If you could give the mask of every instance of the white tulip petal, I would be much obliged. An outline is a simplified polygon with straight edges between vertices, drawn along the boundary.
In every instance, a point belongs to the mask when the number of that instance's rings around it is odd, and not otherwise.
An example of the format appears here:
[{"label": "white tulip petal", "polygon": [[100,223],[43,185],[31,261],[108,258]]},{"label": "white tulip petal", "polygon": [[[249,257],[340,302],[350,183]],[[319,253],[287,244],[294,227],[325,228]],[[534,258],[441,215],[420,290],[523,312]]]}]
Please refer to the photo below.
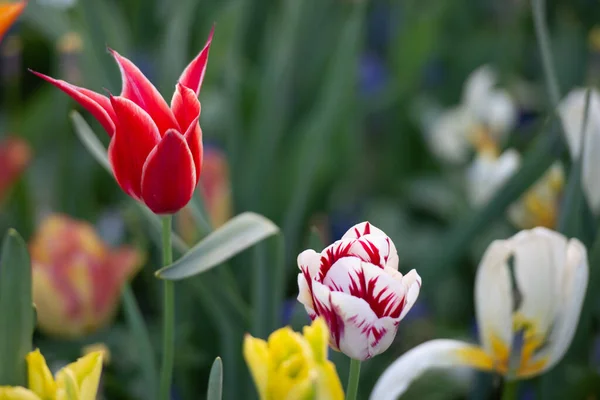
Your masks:
[{"label": "white tulip petal", "polygon": [[492,92],[497,82],[497,77],[496,72],[490,65],[485,65],[478,68],[470,74],[465,82],[463,92],[463,98],[462,102],[471,110],[478,110],[482,107],[486,106],[488,101],[490,92]]},{"label": "white tulip petal", "polygon": [[484,349],[490,354],[494,354],[493,339],[500,340],[507,349],[511,348],[513,336],[512,323],[513,297],[508,261],[512,253],[512,249],[507,240],[498,240],[491,243],[484,254],[477,271],[475,286],[475,304],[480,340]]},{"label": "white tulip petal", "polygon": [[354,257],[347,257],[339,260],[333,265],[323,281],[332,291],[343,292],[358,298],[364,299],[376,315],[380,318],[388,316],[399,319],[405,300],[406,288],[402,281],[397,279],[397,275],[390,275],[383,269]]},{"label": "white tulip petal", "polygon": [[502,153],[500,157],[494,159],[485,154],[481,154],[476,157],[469,169],[467,173],[468,189],[469,200],[473,205],[478,206],[485,204],[497,191],[519,168],[521,161],[519,153],[513,149],[509,149]]},{"label": "white tulip petal", "polygon": [[559,279],[559,310],[550,336],[548,340],[548,345],[544,353],[550,355],[549,363],[544,369],[548,369],[560,361],[569,347],[576,330],[586,291],[588,280],[588,265],[587,252],[585,246],[576,239],[571,239],[567,246],[566,265],[562,275]]},{"label": "white tulip petal", "polygon": [[339,349],[345,354],[354,359],[361,360],[366,360],[386,350],[392,342],[396,334],[399,318],[378,318],[367,302],[362,299],[340,292],[331,292],[331,303],[334,311],[344,324],[343,332],[340,338]]},{"label": "white tulip petal", "polygon": [[315,306],[314,311],[325,320],[330,332],[330,345],[334,350],[339,350],[340,338],[343,332],[343,326],[337,315],[334,311],[331,304],[331,292],[329,288],[317,281],[312,282],[314,304]]},{"label": "white tulip petal", "polygon": [[356,239],[361,237],[365,235],[369,235],[388,237],[384,232],[367,221],[360,223],[355,225],[351,228],[342,236],[342,240],[347,239]]},{"label": "white tulip petal", "polygon": [[517,121],[517,112],[516,105],[506,90],[495,90],[490,93],[487,101],[486,108],[482,111],[486,113],[480,117],[490,127],[492,134],[494,134],[496,140],[502,140],[506,133],[509,133],[515,125]]},{"label": "white tulip petal", "polygon": [[510,239],[514,257],[514,271],[516,283],[521,295],[521,303],[517,311],[525,320],[535,324],[536,334],[545,335],[551,327],[558,309],[560,300],[556,290],[559,277],[563,270],[566,259],[567,242],[565,236],[545,228],[534,228],[536,229],[522,231]]},{"label": "white tulip petal", "polygon": [[482,353],[479,348],[461,341],[444,339],[439,339],[423,343],[407,352],[391,364],[379,378],[370,396],[370,400],[395,400],[409,388],[410,384],[425,372],[431,369],[444,368],[474,367],[481,368],[482,364],[478,360],[464,356],[469,353]]},{"label": "white tulip petal", "polygon": [[467,161],[472,149],[468,136],[471,128],[475,122],[472,115],[463,107],[456,107],[443,113],[433,122],[431,131],[427,135],[428,143],[433,153],[439,158],[448,163],[455,164],[461,164]]},{"label": "white tulip petal", "polygon": [[[600,173],[598,173],[598,161],[600,158],[600,121],[595,121],[593,129],[589,128],[585,138],[585,145],[583,150],[582,173],[582,187],[588,203],[595,215],[600,215]],[[597,113],[592,117],[597,120],[600,120],[600,99],[598,99],[598,108],[595,108],[594,111],[590,110],[590,117],[592,112]],[[588,120],[588,126],[593,122]]]},{"label": "white tulip petal", "polygon": [[[579,88],[571,91],[561,102],[558,107],[558,112],[562,122],[564,132],[566,136],[569,149],[572,158],[575,159],[579,158],[581,149],[582,125],[584,121],[586,93],[588,89],[584,88]],[[600,135],[600,94],[595,90],[591,91],[588,118],[585,136],[587,138]]]},{"label": "white tulip petal", "polygon": [[314,310],[315,306],[314,305],[311,291],[305,275],[303,273],[299,273],[297,278],[298,282],[299,292],[297,298],[298,301],[306,307]]},{"label": "white tulip petal", "polygon": [[312,249],[308,249],[299,254],[297,258],[297,262],[298,266],[301,270],[306,269],[310,276],[314,278],[319,271],[321,263],[321,255],[313,250]]},{"label": "white tulip petal", "polygon": [[404,276],[402,282],[406,289],[405,302],[400,316],[401,321],[410,310],[416,301],[418,297],[420,291],[421,285],[421,278],[414,269],[408,273]]}]

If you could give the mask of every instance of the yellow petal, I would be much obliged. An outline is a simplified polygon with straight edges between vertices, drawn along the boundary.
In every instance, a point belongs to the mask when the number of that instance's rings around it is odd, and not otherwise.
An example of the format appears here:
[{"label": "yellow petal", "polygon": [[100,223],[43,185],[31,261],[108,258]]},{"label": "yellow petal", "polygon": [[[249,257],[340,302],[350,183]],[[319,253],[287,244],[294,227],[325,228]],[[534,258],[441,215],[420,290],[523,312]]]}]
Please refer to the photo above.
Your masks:
[{"label": "yellow petal", "polygon": [[317,363],[324,363],[327,359],[327,352],[329,337],[329,332],[326,324],[322,318],[316,318],[311,326],[305,326],[303,329],[303,335],[311,347],[313,353],[314,359]]},{"label": "yellow petal", "polygon": [[28,387],[43,400],[53,400],[56,393],[56,384],[43,356],[37,348],[35,351],[29,353],[26,358],[28,369]]},{"label": "yellow petal", "polygon": [[267,343],[263,340],[255,338],[248,334],[244,337],[243,350],[244,358],[249,368],[258,391],[261,400],[268,400],[268,386],[269,372],[272,362],[270,357],[269,350]]},{"label": "yellow petal", "polygon": [[328,361],[326,363],[318,368],[318,378],[316,384],[316,395],[315,400],[344,400],[344,392],[338,375],[335,366],[332,362]]},{"label": "yellow petal", "polygon": [[59,387],[68,389],[72,379],[75,381],[79,396],[78,399],[85,400],[95,400],[102,370],[102,352],[97,351],[89,354],[68,365],[57,374],[57,379]]},{"label": "yellow petal", "polygon": [[59,386],[57,391],[56,400],[81,400],[80,391],[77,381],[77,377],[75,375],[72,370],[64,369],[59,372],[60,376],[58,379],[58,386]]},{"label": "yellow petal", "polygon": [[[319,398],[315,396],[316,379],[317,379],[316,373],[314,373],[309,377],[301,381],[297,382],[292,386],[287,389],[284,395],[274,398],[281,398],[287,400],[320,400]],[[322,400],[330,400],[329,398],[321,399]]]},{"label": "yellow petal", "polygon": [[0,386],[0,400],[42,400],[33,392],[25,388],[21,387],[4,387]]}]

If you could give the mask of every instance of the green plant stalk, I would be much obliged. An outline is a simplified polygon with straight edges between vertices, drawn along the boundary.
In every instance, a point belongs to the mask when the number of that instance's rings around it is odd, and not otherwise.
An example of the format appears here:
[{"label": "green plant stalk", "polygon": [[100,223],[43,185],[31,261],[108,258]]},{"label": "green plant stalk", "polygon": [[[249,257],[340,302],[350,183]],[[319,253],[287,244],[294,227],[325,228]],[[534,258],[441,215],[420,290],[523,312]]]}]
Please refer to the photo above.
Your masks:
[{"label": "green plant stalk", "polygon": [[[174,329],[175,321],[174,314],[175,310],[174,291],[174,281],[164,280],[164,307],[163,314],[163,357],[160,377],[159,396],[159,400],[169,400],[170,396],[170,390],[174,360]],[[172,215],[162,216],[162,236],[163,258],[163,265],[167,266],[171,264],[173,259],[172,254],[171,233]]]},{"label": "green plant stalk", "polygon": [[516,380],[510,381],[506,380],[504,384],[502,395],[502,400],[515,400],[517,399],[518,389],[518,381]]},{"label": "green plant stalk", "polygon": [[552,105],[553,111],[554,113],[560,100],[560,90],[554,67],[549,35],[545,17],[545,0],[532,0],[532,6],[535,29],[537,39],[541,55],[546,83]]},{"label": "green plant stalk", "polygon": [[140,361],[143,377],[146,384],[147,391],[146,396],[150,400],[155,398],[155,386],[158,375],[155,355],[150,338],[148,330],[136,300],[132,288],[128,282],[123,289],[122,297],[127,321],[132,333],[136,339],[140,356]]},{"label": "green plant stalk", "polygon": [[350,364],[349,376],[347,384],[346,395],[345,400],[356,400],[358,391],[359,381],[360,376],[361,360],[351,359]]}]

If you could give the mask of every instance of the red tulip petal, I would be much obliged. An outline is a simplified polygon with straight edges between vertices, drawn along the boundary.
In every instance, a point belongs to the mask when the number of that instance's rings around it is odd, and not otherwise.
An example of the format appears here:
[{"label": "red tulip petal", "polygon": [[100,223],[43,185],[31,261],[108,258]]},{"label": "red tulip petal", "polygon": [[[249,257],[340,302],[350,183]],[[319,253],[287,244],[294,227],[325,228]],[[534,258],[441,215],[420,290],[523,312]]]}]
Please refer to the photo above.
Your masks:
[{"label": "red tulip petal", "polygon": [[193,90],[198,95],[205,75],[211,42],[214,34],[214,25],[211,30],[206,44],[202,51],[198,55],[185,69],[179,79],[179,82],[185,86]]},{"label": "red tulip petal", "polygon": [[191,89],[179,83],[178,83],[171,102],[171,108],[180,127],[182,132],[187,131],[193,120],[197,123],[201,110],[201,106],[196,93]]},{"label": "red tulip petal", "polygon": [[138,67],[126,58],[118,54],[115,50],[109,49],[117,62],[121,72],[123,84],[122,96],[132,101],[146,111],[154,121],[161,135],[169,129],[180,129],[168,105],[158,91],[139,69]]},{"label": "red tulip petal", "polygon": [[198,123],[198,117],[192,121],[187,131],[184,135],[186,141],[192,155],[195,167],[196,180],[194,186],[197,186],[201,173],[203,157],[202,131]]},{"label": "red tulip petal", "polygon": [[193,195],[196,180],[194,163],[192,155],[183,135],[174,130],[168,130],[160,142],[148,157],[143,169],[142,182],[142,198],[145,204],[156,214],[168,214],[175,213],[186,205]]},{"label": "red tulip petal", "polygon": [[108,98],[102,95],[87,89],[81,88],[62,80],[58,80],[35,71],[30,70],[30,72],[52,84],[70,96],[95,117],[111,137],[114,133],[115,127],[115,114]]},{"label": "red tulip petal", "polygon": [[160,141],[160,135],[155,124],[149,115],[140,107],[130,100],[123,97],[111,97],[110,100],[117,117],[115,133],[109,147],[109,158],[116,180],[124,191],[131,196],[137,199],[141,199],[141,186],[143,166],[148,156]]}]

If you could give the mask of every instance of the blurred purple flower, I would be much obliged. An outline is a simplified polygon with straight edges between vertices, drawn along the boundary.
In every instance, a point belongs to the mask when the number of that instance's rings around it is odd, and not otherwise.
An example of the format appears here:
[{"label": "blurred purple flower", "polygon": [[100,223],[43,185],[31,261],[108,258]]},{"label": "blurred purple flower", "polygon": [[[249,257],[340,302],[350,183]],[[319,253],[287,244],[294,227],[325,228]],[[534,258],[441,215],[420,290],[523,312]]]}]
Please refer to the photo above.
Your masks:
[{"label": "blurred purple flower", "polygon": [[381,92],[384,88],[389,79],[389,75],[381,58],[377,55],[373,53],[367,53],[361,58],[360,65],[360,85],[362,93],[368,96],[374,96]]}]

